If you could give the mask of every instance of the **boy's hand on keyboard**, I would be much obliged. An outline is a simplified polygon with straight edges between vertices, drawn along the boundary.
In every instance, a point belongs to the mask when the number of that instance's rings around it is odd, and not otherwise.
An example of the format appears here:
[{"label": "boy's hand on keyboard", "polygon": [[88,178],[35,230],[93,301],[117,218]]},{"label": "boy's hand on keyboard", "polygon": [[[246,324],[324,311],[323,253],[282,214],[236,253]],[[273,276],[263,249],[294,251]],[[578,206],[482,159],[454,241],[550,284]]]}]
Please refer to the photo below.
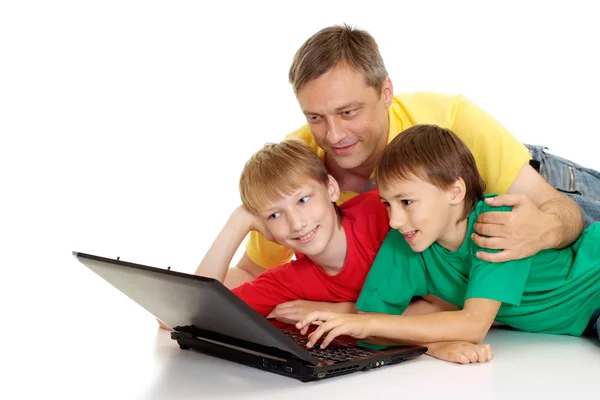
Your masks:
[{"label": "boy's hand on keyboard", "polygon": [[301,320],[310,312],[321,310],[326,310],[329,303],[323,302],[318,302],[302,300],[297,300],[278,304],[266,318],[273,318],[282,322],[294,324]]},{"label": "boy's hand on keyboard", "polygon": [[302,300],[297,300],[278,304],[266,318],[273,318],[286,323],[294,324],[305,318],[310,313],[316,311],[326,311],[340,313],[356,313],[355,303],[349,302],[334,303]]},{"label": "boy's hand on keyboard", "polygon": [[325,349],[337,336],[347,335],[359,339],[364,339],[370,336],[369,328],[372,324],[372,320],[377,317],[370,314],[348,314],[328,312],[317,311],[309,314],[296,324],[297,329],[301,329],[301,333],[304,335],[311,324],[321,324],[314,332],[309,335],[308,348],[312,348],[319,339],[326,334],[320,347]]},{"label": "boy's hand on keyboard", "polygon": [[475,344],[468,342],[450,342],[427,344],[428,349],[427,354],[438,359],[455,363],[465,364],[474,363],[481,363],[489,361],[493,359],[493,353],[491,345],[487,344]]}]

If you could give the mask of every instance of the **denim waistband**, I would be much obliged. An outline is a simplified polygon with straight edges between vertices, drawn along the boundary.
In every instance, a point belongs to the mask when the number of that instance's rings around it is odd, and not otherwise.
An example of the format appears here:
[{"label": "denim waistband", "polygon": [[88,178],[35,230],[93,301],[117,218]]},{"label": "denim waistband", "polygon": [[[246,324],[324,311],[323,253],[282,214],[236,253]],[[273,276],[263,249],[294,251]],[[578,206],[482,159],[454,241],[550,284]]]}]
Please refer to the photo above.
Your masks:
[{"label": "denim waistband", "polygon": [[598,330],[600,327],[597,326],[598,319],[600,318],[600,308],[598,308],[592,315],[588,324],[585,330],[584,331],[584,335],[589,336],[594,336],[598,335]]}]

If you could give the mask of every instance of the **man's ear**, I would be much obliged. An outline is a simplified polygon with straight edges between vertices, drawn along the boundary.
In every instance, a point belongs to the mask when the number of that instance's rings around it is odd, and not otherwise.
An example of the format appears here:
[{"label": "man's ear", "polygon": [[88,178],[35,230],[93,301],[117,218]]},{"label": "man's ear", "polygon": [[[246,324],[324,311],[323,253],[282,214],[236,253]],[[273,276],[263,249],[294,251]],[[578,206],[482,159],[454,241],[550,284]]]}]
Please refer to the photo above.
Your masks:
[{"label": "man's ear", "polygon": [[332,176],[328,174],[328,180],[329,178],[328,187],[328,192],[330,199],[332,202],[336,202],[339,198],[340,196],[340,192],[339,185],[333,176]]},{"label": "man's ear", "polygon": [[449,200],[452,205],[462,204],[463,201],[466,195],[466,186],[464,181],[460,176],[451,186],[447,192]]},{"label": "man's ear", "polygon": [[381,94],[383,97],[385,105],[386,108],[392,105],[394,95],[392,82],[389,76],[387,76],[384,80],[382,85]]}]

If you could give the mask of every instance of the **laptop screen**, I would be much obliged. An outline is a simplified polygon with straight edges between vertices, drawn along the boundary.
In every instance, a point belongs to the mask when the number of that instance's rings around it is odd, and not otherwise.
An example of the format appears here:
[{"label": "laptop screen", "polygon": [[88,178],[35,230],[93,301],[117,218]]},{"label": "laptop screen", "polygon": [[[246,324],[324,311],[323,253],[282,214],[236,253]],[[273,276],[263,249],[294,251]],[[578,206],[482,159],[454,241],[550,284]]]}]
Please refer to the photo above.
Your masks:
[{"label": "laptop screen", "polygon": [[315,364],[319,361],[305,349],[297,345],[282,332],[250,307],[217,280],[153,267],[76,252],[72,253],[79,261],[156,317],[172,327],[193,325],[197,328],[269,347],[274,347],[292,354],[299,358]]}]

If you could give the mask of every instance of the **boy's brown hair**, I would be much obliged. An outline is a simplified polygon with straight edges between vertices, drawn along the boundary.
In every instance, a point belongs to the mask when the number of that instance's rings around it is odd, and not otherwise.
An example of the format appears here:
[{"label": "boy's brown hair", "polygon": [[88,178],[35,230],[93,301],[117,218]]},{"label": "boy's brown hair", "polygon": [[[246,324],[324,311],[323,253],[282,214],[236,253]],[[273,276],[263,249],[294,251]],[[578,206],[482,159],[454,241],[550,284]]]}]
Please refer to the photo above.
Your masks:
[{"label": "boy's brown hair", "polygon": [[240,194],[243,205],[253,214],[257,214],[268,205],[284,197],[293,194],[301,186],[312,180],[327,186],[329,182],[328,172],[323,162],[309,145],[302,141],[295,139],[288,139],[278,143],[267,143],[247,161],[241,175],[239,185]]},{"label": "boy's brown hair", "polygon": [[367,84],[380,93],[383,81],[388,75],[376,41],[368,32],[354,28],[345,24],[324,28],[310,37],[298,50],[295,55],[289,71],[289,81],[292,85],[295,93],[309,82],[321,76],[339,64],[344,63],[356,70],[362,72]]},{"label": "boy's brown hair", "polygon": [[404,181],[416,177],[446,191],[459,177],[464,180],[466,188],[465,205],[461,220],[466,219],[474,209],[477,202],[482,199],[485,191],[485,183],[478,171],[474,157],[465,144],[451,130],[434,125],[421,124],[414,126],[403,131],[387,145],[375,173],[375,180],[378,187],[385,189],[395,181]]}]

